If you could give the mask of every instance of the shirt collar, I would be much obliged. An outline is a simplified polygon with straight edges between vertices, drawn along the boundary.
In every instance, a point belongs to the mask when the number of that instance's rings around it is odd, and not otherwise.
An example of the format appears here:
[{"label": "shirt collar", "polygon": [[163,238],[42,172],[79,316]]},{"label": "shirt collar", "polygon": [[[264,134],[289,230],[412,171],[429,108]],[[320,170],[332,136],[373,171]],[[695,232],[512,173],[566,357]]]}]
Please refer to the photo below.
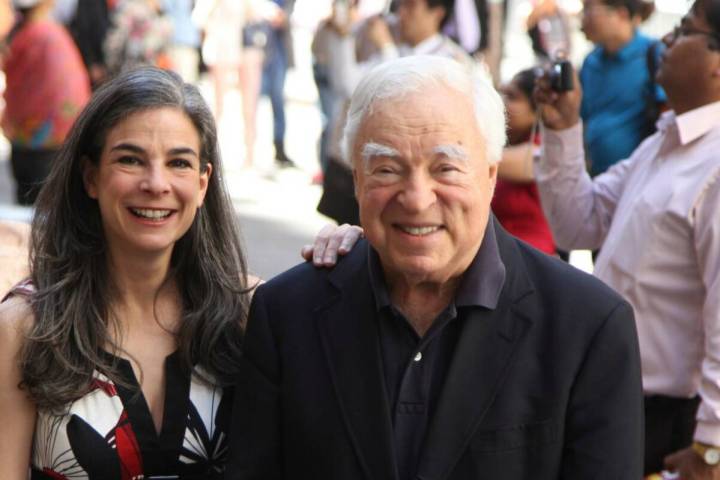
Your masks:
[{"label": "shirt collar", "polygon": [[714,128],[720,125],[720,101],[711,103],[676,116],[672,111],[668,116],[671,121],[673,118],[677,126],[681,144],[685,145],[701,137]]},{"label": "shirt collar", "polygon": [[635,30],[632,39],[613,55],[612,55],[620,60],[625,61],[630,60],[636,53],[636,51],[641,50],[643,46],[643,43],[639,35],[637,30]]},{"label": "shirt collar", "polygon": [[[456,307],[467,306],[477,306],[492,309],[496,308],[504,283],[506,275],[506,270],[499,253],[493,217],[488,221],[483,240],[473,260],[463,275],[455,297],[455,303]],[[371,287],[374,294],[377,311],[392,304],[390,299],[379,256],[368,242],[368,262]]]},{"label": "shirt collar", "polygon": [[432,36],[426,39],[413,47],[407,47],[412,53],[414,55],[418,55],[433,54],[437,52],[443,41],[443,35],[437,33]]}]

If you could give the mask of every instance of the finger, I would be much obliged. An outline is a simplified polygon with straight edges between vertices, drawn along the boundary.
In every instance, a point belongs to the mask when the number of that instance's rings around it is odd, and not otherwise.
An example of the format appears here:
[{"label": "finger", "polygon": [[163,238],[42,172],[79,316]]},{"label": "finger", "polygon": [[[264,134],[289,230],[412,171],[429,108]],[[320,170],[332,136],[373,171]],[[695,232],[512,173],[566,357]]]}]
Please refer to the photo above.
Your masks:
[{"label": "finger", "polygon": [[301,255],[304,260],[308,261],[312,260],[313,256],[313,245],[304,245],[301,249]]},{"label": "finger", "polygon": [[337,227],[331,224],[328,224],[322,228],[316,237],[313,246],[313,262],[315,266],[323,266],[323,257],[331,234]]},{"label": "finger", "polygon": [[345,254],[349,252],[359,240],[363,236],[364,232],[362,228],[357,226],[350,226],[343,238],[341,243],[338,249],[338,254]]},{"label": "finger", "polygon": [[664,468],[669,471],[674,471],[678,470],[678,462],[677,453],[673,453],[664,457],[663,462]]},{"label": "finger", "polygon": [[336,228],[329,238],[324,254],[323,261],[323,266],[333,266],[336,264],[338,253],[338,249],[344,237],[350,229],[349,224],[344,224]]}]

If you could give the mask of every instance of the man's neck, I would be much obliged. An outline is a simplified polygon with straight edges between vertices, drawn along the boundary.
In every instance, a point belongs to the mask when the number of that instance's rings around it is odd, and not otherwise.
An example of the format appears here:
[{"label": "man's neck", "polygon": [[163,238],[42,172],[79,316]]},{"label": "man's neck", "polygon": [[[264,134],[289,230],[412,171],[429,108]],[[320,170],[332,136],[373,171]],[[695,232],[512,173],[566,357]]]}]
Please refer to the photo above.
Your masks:
[{"label": "man's neck", "polygon": [[440,313],[450,304],[453,299],[460,282],[460,278],[441,283],[431,283],[427,282],[417,283],[409,283],[402,281],[395,282],[389,286],[391,300],[393,304],[406,318],[420,337],[424,336]]},{"label": "man's neck", "polygon": [[635,30],[633,26],[622,28],[616,31],[612,38],[608,39],[601,44],[606,53],[614,55],[631,42],[635,35]]},{"label": "man's neck", "polygon": [[676,96],[668,93],[668,105],[677,116],[705,106],[720,101],[720,93],[704,95],[700,92],[696,90],[697,95],[692,98],[688,98],[688,92],[685,92],[681,95]]},{"label": "man's neck", "polygon": [[415,48],[420,45],[424,42],[434,37],[440,33],[438,32],[430,32],[429,34],[425,36],[420,39],[416,39],[412,42],[408,41],[406,42],[410,47]]}]

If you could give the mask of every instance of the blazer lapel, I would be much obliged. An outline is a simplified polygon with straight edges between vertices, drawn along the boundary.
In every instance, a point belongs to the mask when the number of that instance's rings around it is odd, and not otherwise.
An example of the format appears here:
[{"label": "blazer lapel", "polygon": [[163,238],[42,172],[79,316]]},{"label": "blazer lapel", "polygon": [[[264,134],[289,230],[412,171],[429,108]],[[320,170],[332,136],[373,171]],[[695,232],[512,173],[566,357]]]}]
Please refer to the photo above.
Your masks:
[{"label": "blazer lapel", "polygon": [[332,283],[340,289],[340,295],[318,311],[318,326],[335,390],[348,432],[361,464],[368,479],[396,479],[396,472],[392,443],[392,427],[384,380],[374,304],[367,268],[367,247],[360,242],[354,249],[361,255],[352,255],[334,269],[330,277]]},{"label": "blazer lapel", "polygon": [[496,229],[501,256],[506,266],[507,278],[496,309],[491,311],[478,309],[470,313],[458,341],[452,363],[448,372],[435,414],[431,421],[423,448],[417,478],[424,480],[435,480],[446,479],[461,456],[495,398],[496,393],[502,384],[520,340],[531,325],[529,312],[524,312],[517,302],[533,290],[525,271],[517,248],[496,224]]}]

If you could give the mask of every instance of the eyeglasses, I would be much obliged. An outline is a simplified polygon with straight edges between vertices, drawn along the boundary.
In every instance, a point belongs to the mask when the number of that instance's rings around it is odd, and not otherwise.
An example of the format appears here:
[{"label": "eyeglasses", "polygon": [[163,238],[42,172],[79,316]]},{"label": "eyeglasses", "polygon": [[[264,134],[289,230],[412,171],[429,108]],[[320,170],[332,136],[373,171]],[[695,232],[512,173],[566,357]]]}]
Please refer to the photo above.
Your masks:
[{"label": "eyeglasses", "polygon": [[673,41],[678,39],[682,37],[694,35],[702,35],[708,37],[714,41],[711,46],[714,50],[720,48],[720,34],[715,32],[702,30],[691,27],[687,25],[679,24],[673,28],[669,35]]}]

